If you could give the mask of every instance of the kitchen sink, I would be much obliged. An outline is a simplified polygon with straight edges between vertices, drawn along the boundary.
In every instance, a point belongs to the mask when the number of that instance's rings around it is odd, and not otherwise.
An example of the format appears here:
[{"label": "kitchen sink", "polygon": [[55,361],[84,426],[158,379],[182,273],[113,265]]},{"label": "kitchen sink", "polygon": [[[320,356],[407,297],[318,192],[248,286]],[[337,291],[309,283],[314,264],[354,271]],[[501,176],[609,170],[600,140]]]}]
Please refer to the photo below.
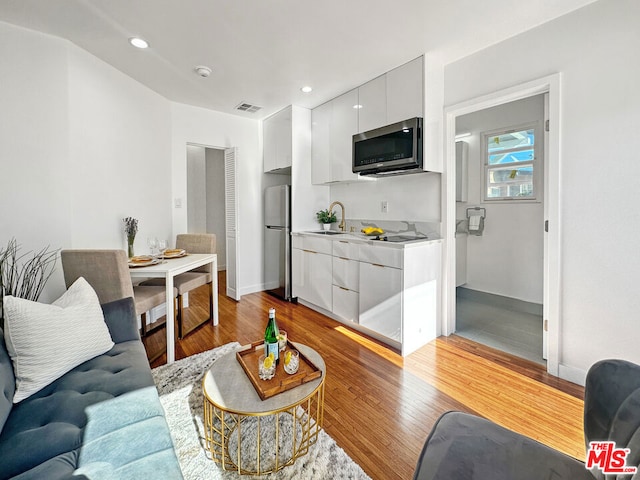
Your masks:
[{"label": "kitchen sink", "polygon": [[340,235],[344,233],[345,232],[340,232],[328,230],[325,230],[321,231],[312,231],[307,233],[310,233],[324,235]]}]

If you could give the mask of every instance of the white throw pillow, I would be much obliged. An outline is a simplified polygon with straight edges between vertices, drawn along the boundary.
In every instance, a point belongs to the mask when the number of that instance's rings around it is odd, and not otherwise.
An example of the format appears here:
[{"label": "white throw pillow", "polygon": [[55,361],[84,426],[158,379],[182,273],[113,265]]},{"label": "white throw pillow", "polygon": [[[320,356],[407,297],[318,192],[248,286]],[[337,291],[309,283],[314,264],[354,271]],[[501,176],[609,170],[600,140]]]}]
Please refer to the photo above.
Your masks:
[{"label": "white throw pillow", "polygon": [[85,279],[81,277],[57,300],[50,305],[10,296],[4,297],[5,335],[7,349],[12,360],[16,381],[16,389],[12,403],[17,403],[37,392],[80,364],[111,349],[114,344],[109,333],[97,295]]}]

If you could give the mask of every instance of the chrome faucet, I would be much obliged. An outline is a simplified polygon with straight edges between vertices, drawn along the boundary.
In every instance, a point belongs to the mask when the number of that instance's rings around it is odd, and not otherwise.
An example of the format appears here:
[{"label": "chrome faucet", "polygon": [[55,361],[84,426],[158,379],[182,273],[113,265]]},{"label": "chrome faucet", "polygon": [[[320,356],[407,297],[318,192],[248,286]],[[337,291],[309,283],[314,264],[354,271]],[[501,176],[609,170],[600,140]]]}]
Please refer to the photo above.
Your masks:
[{"label": "chrome faucet", "polygon": [[338,201],[334,201],[329,207],[329,212],[331,213],[334,207],[334,206],[339,205],[341,208],[341,220],[338,226],[341,231],[346,231],[345,216],[345,209],[344,205],[340,202]]}]

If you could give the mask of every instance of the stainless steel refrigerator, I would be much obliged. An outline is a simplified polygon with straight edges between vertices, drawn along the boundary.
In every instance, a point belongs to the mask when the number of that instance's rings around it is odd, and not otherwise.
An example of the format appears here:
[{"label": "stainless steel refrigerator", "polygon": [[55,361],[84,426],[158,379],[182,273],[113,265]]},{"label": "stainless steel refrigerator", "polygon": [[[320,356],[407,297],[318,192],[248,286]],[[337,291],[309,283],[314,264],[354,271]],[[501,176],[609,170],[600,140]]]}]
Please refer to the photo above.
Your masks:
[{"label": "stainless steel refrigerator", "polygon": [[265,230],[264,255],[265,287],[268,292],[285,300],[291,300],[291,244],[290,227],[291,223],[290,194],[290,185],[267,187],[265,191],[264,206]]}]

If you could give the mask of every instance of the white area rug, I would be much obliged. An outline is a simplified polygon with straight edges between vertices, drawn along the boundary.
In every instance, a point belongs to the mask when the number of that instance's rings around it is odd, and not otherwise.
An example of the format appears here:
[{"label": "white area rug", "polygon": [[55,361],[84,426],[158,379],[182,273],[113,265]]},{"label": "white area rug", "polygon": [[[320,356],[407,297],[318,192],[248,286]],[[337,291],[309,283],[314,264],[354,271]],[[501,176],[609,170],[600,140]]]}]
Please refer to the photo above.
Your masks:
[{"label": "white area rug", "polygon": [[[235,472],[226,472],[212,461],[204,447],[204,431],[202,417],[203,411],[202,378],[216,359],[225,354],[234,351],[240,347],[240,343],[234,342],[152,370],[153,375],[167,419],[183,474],[186,480],[196,480],[237,479],[242,478]],[[339,447],[331,437],[322,430],[315,445],[311,447],[307,455],[297,460],[294,464],[273,475],[249,478],[300,479],[369,479],[362,469]]]}]

